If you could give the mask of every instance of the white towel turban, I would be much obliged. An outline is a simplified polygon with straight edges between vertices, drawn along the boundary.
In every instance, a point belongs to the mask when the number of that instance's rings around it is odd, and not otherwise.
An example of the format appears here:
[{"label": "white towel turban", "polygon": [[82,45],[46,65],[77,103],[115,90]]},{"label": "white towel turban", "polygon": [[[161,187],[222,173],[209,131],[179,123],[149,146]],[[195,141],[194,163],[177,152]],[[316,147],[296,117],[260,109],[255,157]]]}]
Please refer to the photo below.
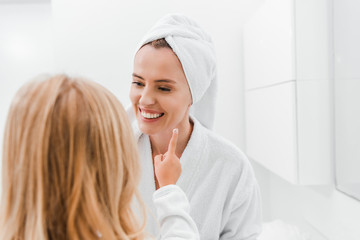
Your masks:
[{"label": "white towel turban", "polygon": [[192,95],[193,103],[190,109],[190,114],[200,121],[206,127],[210,129],[213,127],[215,112],[215,103],[217,83],[217,77],[216,58],[214,48],[210,36],[193,20],[181,14],[169,14],[160,19],[150,30],[144,37],[138,49],[145,44],[161,38],[165,39],[179,59],[182,65]]}]

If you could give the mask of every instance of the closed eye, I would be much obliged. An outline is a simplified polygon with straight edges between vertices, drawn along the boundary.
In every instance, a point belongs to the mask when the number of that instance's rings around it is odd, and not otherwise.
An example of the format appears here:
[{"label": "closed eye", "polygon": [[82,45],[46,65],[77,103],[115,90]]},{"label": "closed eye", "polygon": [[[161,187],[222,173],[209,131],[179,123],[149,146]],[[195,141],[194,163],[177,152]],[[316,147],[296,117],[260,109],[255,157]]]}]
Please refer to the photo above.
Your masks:
[{"label": "closed eye", "polygon": [[131,83],[139,87],[142,86],[144,86],[144,84],[140,82],[136,81],[134,81]]},{"label": "closed eye", "polygon": [[169,92],[172,90],[170,88],[160,87],[158,89],[165,92]]}]

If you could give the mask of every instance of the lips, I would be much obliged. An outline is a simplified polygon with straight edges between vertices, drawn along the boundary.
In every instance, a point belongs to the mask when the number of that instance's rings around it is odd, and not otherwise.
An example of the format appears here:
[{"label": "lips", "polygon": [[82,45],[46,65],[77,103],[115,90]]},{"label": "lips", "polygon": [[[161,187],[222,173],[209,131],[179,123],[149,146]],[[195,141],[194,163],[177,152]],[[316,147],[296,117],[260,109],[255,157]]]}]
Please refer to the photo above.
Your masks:
[{"label": "lips", "polygon": [[139,108],[140,113],[143,118],[151,120],[149,119],[157,119],[163,116],[165,114],[163,113],[151,110],[147,110]]}]

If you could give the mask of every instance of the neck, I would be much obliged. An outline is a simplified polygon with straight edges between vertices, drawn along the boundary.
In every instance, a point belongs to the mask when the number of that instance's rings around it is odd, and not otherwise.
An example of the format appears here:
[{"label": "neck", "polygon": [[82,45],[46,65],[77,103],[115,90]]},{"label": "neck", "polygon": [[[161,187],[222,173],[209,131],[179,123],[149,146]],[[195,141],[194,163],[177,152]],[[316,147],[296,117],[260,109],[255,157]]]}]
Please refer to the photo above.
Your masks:
[{"label": "neck", "polygon": [[[165,132],[155,134],[149,136],[152,149],[152,153],[153,157],[159,154],[163,154],[167,152],[169,143],[172,136],[172,129],[168,129],[170,130]],[[193,128],[193,122],[192,122],[189,117],[188,120],[184,121],[185,122],[175,127],[179,129],[178,139],[176,149],[176,155],[180,158],[183,152],[184,151],[189,140],[190,139]]]}]

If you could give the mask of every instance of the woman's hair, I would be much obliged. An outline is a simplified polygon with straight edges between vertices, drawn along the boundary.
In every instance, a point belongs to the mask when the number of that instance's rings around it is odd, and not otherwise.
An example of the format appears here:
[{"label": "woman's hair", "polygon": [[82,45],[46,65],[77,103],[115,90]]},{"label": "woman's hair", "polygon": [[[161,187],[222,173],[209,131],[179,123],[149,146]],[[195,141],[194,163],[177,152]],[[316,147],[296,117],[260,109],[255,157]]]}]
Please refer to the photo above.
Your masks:
[{"label": "woman's hair", "polygon": [[7,240],[52,240],[72,239],[142,239],[145,222],[140,226],[131,208],[132,202],[136,196],[141,210],[144,215],[144,206],[137,192],[140,170],[136,145],[132,131],[123,107],[113,94],[98,84],[86,80],[71,78],[64,75],[58,75],[48,79],[32,81],[21,88],[13,100],[7,120],[4,138],[2,174],[2,194],[0,218],[0,240]]},{"label": "woman's hair", "polygon": [[171,46],[170,46],[164,38],[160,38],[162,39],[157,39],[143,45],[142,47],[148,45],[149,45],[155,48],[155,49],[164,48],[168,48],[172,50]]}]

